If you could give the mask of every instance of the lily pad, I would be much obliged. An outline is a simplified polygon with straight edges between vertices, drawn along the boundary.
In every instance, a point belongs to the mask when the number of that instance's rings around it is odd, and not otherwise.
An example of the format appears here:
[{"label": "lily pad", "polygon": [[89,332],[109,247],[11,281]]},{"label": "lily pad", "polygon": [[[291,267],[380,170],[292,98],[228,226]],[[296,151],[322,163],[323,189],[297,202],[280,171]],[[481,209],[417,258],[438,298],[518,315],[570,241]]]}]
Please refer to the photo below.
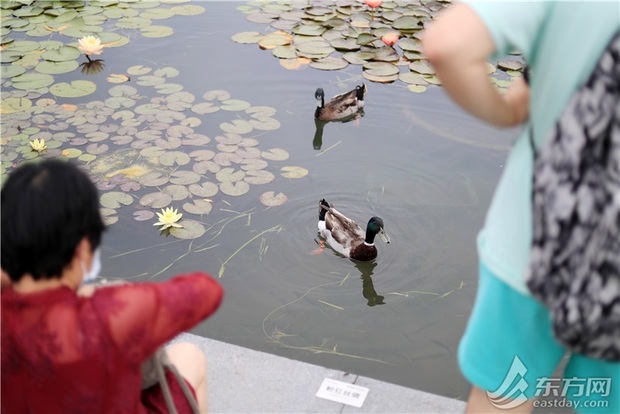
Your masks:
[{"label": "lily pad", "polygon": [[329,71],[330,70],[338,70],[343,69],[348,66],[348,62],[344,59],[339,57],[332,57],[330,56],[325,58],[314,61],[310,63],[310,66],[316,69]]},{"label": "lily pad", "polygon": [[250,190],[250,186],[247,182],[243,181],[239,181],[237,182],[224,182],[220,184],[220,188],[221,192],[227,195],[232,196],[240,196],[245,194]]},{"label": "lily pad", "polygon": [[70,83],[64,82],[52,85],[50,88],[50,92],[54,95],[59,97],[68,98],[73,98],[86,96],[92,93],[96,90],[96,84],[90,81],[80,80],[75,80]]},{"label": "lily pad", "polygon": [[168,194],[161,192],[153,192],[155,193],[146,194],[140,199],[139,204],[146,207],[151,207],[157,209],[167,207],[172,201],[172,197]]},{"label": "lily pad", "polygon": [[209,214],[212,210],[212,203],[206,200],[193,200],[192,202],[188,202],[183,204],[183,210],[189,213],[199,215],[204,215]]},{"label": "lily pad", "polygon": [[134,200],[132,196],[128,194],[123,192],[112,191],[102,194],[100,198],[100,204],[107,208],[113,209],[117,209],[124,205],[131,205]]},{"label": "lily pad", "polygon": [[281,161],[285,160],[289,158],[289,153],[286,151],[282,149],[276,148],[274,148],[269,150],[265,151],[262,152],[261,156],[265,159],[273,161]]},{"label": "lily pad", "polygon": [[282,174],[283,177],[292,179],[305,177],[308,173],[308,170],[302,167],[290,166],[286,166],[281,168]]},{"label": "lily pad", "polygon": [[266,184],[274,180],[275,176],[270,172],[263,170],[246,170],[246,174],[244,178],[244,181],[250,184],[255,185],[259,185]]},{"label": "lily pad", "polygon": [[243,32],[235,34],[232,38],[232,40],[238,43],[245,44],[251,44],[258,43],[258,42],[262,37],[261,33],[255,31],[251,31],[249,32]]},{"label": "lily pad", "polygon": [[193,220],[183,219],[182,222],[183,228],[170,228],[169,233],[173,236],[180,239],[195,239],[200,237],[206,233],[206,229],[202,224],[198,222]]},{"label": "lily pad", "polygon": [[196,196],[206,198],[215,196],[219,191],[218,185],[212,182],[204,182],[200,184],[191,184],[188,188],[191,193]]},{"label": "lily pad", "polygon": [[47,74],[31,73],[25,73],[12,78],[12,86],[17,89],[26,90],[34,90],[46,87],[52,85],[54,81],[53,77]]},{"label": "lily pad", "polygon": [[284,204],[289,199],[286,195],[282,193],[275,194],[274,191],[269,191],[262,194],[259,199],[262,204],[266,206],[271,207],[278,206]]}]

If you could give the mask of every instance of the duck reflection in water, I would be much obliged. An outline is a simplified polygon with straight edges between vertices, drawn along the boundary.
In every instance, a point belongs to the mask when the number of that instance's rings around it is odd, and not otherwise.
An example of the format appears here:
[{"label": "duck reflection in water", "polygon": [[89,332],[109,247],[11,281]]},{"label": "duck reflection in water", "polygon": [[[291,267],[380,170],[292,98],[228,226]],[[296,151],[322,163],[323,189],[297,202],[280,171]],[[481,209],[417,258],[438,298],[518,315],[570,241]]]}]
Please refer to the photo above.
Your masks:
[{"label": "duck reflection in water", "polygon": [[362,287],[362,293],[363,297],[367,300],[367,305],[371,307],[376,305],[380,305],[385,304],[384,297],[378,294],[375,289],[372,278],[373,273],[375,268],[377,264],[376,260],[368,262],[353,261],[356,267],[361,273]]},{"label": "duck reflection in water", "polygon": [[313,139],[313,148],[316,150],[321,150],[323,143],[322,141],[323,139],[324,128],[326,124],[335,122],[342,123],[347,123],[355,120],[356,127],[359,123],[359,119],[364,116],[364,111],[362,108],[359,112],[345,119],[336,121],[324,121],[315,119],[315,133]]}]

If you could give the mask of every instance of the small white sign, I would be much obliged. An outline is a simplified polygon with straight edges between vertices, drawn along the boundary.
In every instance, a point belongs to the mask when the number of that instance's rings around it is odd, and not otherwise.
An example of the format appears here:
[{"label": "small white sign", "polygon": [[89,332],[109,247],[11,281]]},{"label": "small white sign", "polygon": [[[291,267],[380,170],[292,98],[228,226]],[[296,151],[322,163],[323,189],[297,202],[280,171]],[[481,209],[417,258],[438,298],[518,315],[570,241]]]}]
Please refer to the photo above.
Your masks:
[{"label": "small white sign", "polygon": [[325,378],[318,391],[316,394],[317,397],[345,404],[353,406],[358,408],[362,407],[369,390],[368,388],[336,380],[329,378]]}]

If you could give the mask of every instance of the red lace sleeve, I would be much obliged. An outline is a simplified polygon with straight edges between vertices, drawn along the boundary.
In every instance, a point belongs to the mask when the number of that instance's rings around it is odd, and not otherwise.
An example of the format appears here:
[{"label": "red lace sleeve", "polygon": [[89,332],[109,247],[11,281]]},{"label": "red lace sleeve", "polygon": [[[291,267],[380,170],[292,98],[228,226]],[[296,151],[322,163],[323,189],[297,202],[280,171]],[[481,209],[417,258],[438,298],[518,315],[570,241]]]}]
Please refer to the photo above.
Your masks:
[{"label": "red lace sleeve", "polygon": [[216,311],[220,304],[223,296],[223,288],[213,279],[202,272],[178,276],[164,283],[140,283],[115,286],[98,290],[92,297],[92,304],[108,329],[113,341],[118,345],[120,351],[130,361],[141,362],[152,354],[156,349],[179,333],[189,329]]}]

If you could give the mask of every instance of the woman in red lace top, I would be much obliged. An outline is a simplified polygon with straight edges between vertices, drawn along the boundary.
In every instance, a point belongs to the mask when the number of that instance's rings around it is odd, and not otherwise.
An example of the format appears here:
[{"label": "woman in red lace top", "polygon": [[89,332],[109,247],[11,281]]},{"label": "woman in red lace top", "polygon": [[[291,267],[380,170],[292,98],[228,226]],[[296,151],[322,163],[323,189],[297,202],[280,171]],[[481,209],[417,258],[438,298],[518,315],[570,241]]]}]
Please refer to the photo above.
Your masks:
[{"label": "woman in red lace top", "polygon": [[[49,160],[20,167],[10,175],[1,192],[1,259],[3,286],[1,297],[1,413],[142,413],[167,411],[159,385],[141,391],[141,363],[152,355],[155,350],[179,333],[189,329],[213,313],[219,306],[223,293],[219,284],[207,275],[199,273],[178,276],[165,283],[145,283],[117,285],[96,290],[90,297],[77,294],[84,278],[92,274],[98,264],[97,250],[104,227],[100,215],[96,189],[85,174],[72,164]],[[199,349],[189,344],[178,344],[167,352],[196,395],[201,411],[206,411],[206,361]],[[171,390],[180,413],[189,409],[178,385],[169,374]]]}]

